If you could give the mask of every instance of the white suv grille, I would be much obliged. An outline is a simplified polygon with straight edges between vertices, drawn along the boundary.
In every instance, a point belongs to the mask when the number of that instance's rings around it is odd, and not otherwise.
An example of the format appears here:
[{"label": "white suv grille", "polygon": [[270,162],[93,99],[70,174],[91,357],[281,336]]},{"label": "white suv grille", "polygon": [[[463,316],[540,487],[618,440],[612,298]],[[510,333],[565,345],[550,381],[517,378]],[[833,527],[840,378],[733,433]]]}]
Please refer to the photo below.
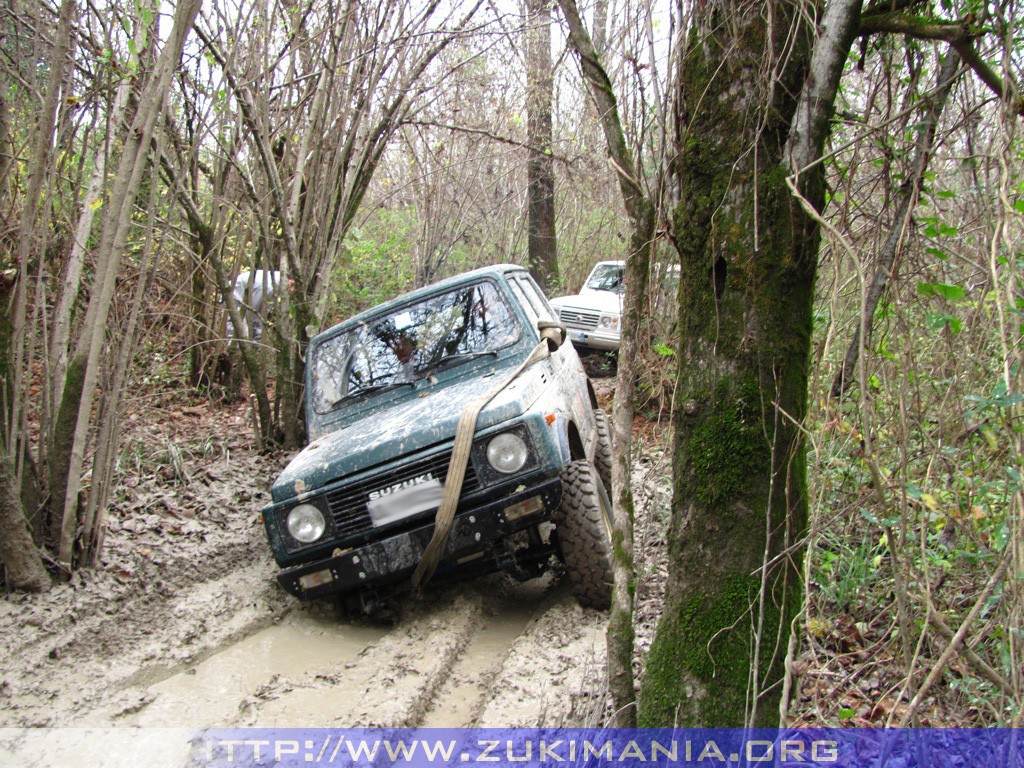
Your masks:
[{"label": "white suv grille", "polygon": [[597,329],[599,318],[599,313],[569,308],[561,308],[559,312],[561,322],[565,324],[567,328],[591,331]]}]

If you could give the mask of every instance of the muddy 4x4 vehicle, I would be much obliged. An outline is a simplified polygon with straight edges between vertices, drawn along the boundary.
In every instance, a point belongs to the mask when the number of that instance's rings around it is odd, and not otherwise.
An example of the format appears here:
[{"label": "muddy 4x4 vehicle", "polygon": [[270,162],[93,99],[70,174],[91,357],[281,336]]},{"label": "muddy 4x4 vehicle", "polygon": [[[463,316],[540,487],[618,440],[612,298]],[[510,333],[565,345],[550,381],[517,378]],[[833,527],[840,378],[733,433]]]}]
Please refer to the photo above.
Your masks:
[{"label": "muddy 4x4 vehicle", "polygon": [[300,599],[344,595],[351,606],[370,612],[397,590],[437,575],[474,575],[502,569],[523,580],[543,572],[557,558],[564,562],[580,603],[599,608],[608,607],[612,583],[609,486],[611,456],[608,423],[577,355],[537,285],[522,267],[507,265],[479,269],[413,292],[355,317],[314,338],[307,354],[306,407],[311,443],[291,462],[272,487],[272,503],[262,510],[266,533],[281,571],[277,580]]}]

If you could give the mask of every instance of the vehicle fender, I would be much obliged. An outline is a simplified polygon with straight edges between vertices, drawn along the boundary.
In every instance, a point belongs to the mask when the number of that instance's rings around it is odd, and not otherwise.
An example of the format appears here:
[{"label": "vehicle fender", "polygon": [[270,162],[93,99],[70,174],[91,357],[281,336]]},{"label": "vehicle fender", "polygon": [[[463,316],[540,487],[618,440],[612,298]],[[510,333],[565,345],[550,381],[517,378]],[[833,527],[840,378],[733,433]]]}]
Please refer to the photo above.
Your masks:
[{"label": "vehicle fender", "polygon": [[561,463],[563,466],[567,466],[572,460],[572,452],[569,433],[570,421],[567,414],[563,411],[559,411],[555,413],[555,421],[549,426],[553,432]]}]

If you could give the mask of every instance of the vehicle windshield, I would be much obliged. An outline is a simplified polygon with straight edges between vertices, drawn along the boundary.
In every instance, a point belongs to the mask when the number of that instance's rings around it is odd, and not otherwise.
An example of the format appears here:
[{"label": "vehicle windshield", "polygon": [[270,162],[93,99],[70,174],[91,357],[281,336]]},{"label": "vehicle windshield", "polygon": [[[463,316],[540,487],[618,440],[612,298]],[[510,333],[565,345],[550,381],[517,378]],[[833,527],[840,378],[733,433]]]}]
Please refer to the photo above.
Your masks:
[{"label": "vehicle windshield", "polygon": [[516,343],[522,332],[518,319],[494,283],[488,281],[463,286],[373,318],[317,346],[312,357],[313,406],[316,412],[322,414],[371,393],[413,384],[433,372],[499,351]]},{"label": "vehicle windshield", "polygon": [[585,285],[586,289],[605,291],[621,294],[624,288],[623,276],[625,268],[621,265],[609,264],[597,266]]}]

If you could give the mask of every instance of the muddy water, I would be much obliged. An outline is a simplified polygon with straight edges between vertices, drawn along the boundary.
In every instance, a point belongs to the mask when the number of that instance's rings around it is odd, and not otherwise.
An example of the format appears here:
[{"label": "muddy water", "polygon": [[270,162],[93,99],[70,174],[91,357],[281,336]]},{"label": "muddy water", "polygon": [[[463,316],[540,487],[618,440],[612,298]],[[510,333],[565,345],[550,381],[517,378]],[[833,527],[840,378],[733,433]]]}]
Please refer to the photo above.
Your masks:
[{"label": "muddy water", "polygon": [[130,719],[132,725],[142,726],[209,727],[230,724],[247,725],[245,714],[267,689],[283,678],[319,671],[326,673],[353,662],[367,646],[379,640],[387,631],[383,628],[343,624],[327,618],[315,617],[304,611],[294,611],[279,624],[262,630],[215,654],[190,669],[148,686],[151,703]]},{"label": "muddy water", "polygon": [[119,724],[150,727],[456,727],[515,720],[515,714],[527,713],[530,722],[539,721],[569,689],[584,686],[589,658],[594,655],[605,616],[580,610],[564,585],[543,577],[524,584],[510,584],[494,578],[438,590],[421,603],[411,603],[402,621],[392,627],[339,621],[303,607],[293,610],[279,623],[226,646],[188,669],[172,674],[151,667],[137,674],[133,684],[135,706],[121,710]]}]

